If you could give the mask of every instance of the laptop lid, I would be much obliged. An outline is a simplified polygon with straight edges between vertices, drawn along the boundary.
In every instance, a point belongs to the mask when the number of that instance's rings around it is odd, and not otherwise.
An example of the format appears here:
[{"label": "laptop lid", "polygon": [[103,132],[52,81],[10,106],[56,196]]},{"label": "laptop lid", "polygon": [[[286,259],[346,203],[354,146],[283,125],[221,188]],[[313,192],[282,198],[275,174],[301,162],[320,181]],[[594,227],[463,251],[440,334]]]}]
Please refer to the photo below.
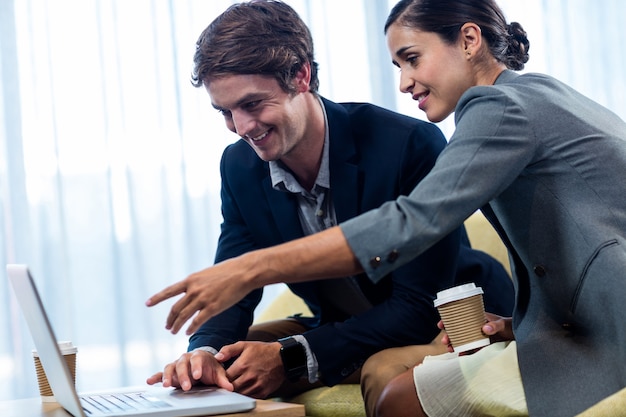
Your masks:
[{"label": "laptop lid", "polygon": [[[35,284],[27,266],[18,264],[8,264],[7,273],[28,325],[42,364],[56,400],[70,413],[77,417],[86,417],[75,387],[72,376],[58,346],[57,341]],[[144,416],[175,417],[199,415],[212,415],[247,411],[253,409],[256,404],[255,400],[246,396],[221,389],[202,389],[185,392],[174,389],[147,387],[149,393],[168,403],[168,407],[164,409],[118,412],[100,415],[121,416]],[[119,392],[129,392],[126,388]]]}]

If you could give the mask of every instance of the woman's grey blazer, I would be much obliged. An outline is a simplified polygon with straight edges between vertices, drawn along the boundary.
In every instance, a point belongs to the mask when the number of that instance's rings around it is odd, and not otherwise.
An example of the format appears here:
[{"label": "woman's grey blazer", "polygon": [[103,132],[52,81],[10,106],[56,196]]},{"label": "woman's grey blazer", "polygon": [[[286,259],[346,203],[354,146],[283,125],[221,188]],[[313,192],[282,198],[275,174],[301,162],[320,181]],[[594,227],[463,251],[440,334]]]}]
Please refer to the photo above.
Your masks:
[{"label": "woman's grey blazer", "polygon": [[[509,70],[502,72],[495,85],[470,88],[461,98],[455,111],[456,131],[431,172],[409,195],[342,224],[341,228],[355,254],[373,281],[420,253],[460,224],[480,207],[500,233],[510,251],[516,290],[516,306],[513,317],[520,369],[530,414],[541,416],[572,416],[626,386],[626,201],[626,124],[616,115],[551,77],[535,74],[519,75]],[[401,255],[393,262],[388,261],[387,254],[394,249]]]}]

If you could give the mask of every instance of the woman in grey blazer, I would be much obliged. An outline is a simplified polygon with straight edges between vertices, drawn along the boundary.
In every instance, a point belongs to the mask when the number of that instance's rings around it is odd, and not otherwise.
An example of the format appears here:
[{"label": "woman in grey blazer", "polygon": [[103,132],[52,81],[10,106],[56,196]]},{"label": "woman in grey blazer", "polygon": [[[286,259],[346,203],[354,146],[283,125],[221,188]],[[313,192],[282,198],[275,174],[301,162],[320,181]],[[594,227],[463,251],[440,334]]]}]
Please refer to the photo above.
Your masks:
[{"label": "woman in grey blazer", "polygon": [[[431,121],[438,122],[455,112],[456,130],[432,171],[412,193],[319,234],[279,246],[250,253],[199,272],[151,297],[148,306],[181,293],[185,294],[172,308],[165,327],[176,332],[197,312],[187,331],[192,332],[204,321],[231,305],[252,289],[275,282],[298,282],[365,271],[374,282],[428,248],[459,225],[477,209],[481,209],[500,233],[510,252],[517,297],[513,319],[490,316],[482,331],[502,340],[476,353],[443,361],[428,361],[392,382],[379,408],[381,415],[495,415],[573,416],[626,385],[626,287],[626,124],[611,112],[550,77],[536,74],[516,75],[528,58],[528,39],[519,23],[507,24],[498,6],[490,0],[402,0],[392,11],[386,25],[387,41],[395,64],[401,69],[401,91],[411,94]],[[485,365],[487,370],[470,371],[472,384],[463,381],[465,369]],[[437,400],[450,391],[459,394],[453,399]]]},{"label": "woman in grey blazer", "polygon": [[[394,406],[407,410],[407,402],[399,402],[398,390],[414,379],[422,406],[427,415],[519,415],[572,416],[626,385],[626,314],[622,306],[626,296],[626,125],[617,116],[552,78],[536,74],[519,75],[505,68],[521,69],[528,58],[528,39],[519,23],[507,24],[497,6],[489,1],[444,1],[432,2],[404,0],[391,13],[386,24],[387,41],[395,63],[402,70],[400,90],[412,94],[431,121],[439,121],[455,111],[456,131],[428,178],[406,201],[397,201],[342,228],[359,259],[370,259],[386,247],[399,246],[403,252],[420,252],[432,237],[468,216],[480,206],[509,246],[516,283],[517,302],[513,320],[502,320],[491,328],[513,329],[516,342],[490,346],[485,352],[446,361],[427,362],[388,387],[387,397],[380,407],[381,415],[403,416]],[[377,246],[365,243],[368,249],[357,248],[372,232],[373,221],[398,234]],[[488,372],[482,369],[499,361],[506,361]],[[506,367],[517,359],[520,371]],[[514,380],[516,373],[521,374],[521,385]],[[450,380],[440,384],[444,372]]]}]

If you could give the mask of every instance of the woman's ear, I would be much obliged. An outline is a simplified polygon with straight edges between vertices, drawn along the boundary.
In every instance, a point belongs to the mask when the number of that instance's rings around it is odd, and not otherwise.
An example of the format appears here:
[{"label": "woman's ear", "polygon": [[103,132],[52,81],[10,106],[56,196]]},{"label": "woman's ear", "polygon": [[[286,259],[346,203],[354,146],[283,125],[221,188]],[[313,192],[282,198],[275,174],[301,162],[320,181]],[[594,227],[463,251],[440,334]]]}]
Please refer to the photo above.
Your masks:
[{"label": "woman's ear", "polygon": [[482,45],[482,33],[480,28],[477,24],[470,22],[463,24],[460,30],[460,43],[464,50],[468,58],[470,58],[477,54],[480,49]]}]

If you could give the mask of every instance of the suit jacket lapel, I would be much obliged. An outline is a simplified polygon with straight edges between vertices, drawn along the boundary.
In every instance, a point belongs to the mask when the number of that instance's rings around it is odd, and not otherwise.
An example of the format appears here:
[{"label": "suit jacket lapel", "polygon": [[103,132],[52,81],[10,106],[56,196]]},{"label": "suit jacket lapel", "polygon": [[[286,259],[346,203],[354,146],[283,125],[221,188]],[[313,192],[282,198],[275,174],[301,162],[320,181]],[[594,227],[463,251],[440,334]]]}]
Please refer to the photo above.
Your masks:
[{"label": "suit jacket lapel", "polygon": [[297,214],[296,199],[289,193],[278,191],[272,188],[272,183],[268,172],[268,176],[263,179],[262,184],[266,199],[265,203],[271,211],[275,222],[279,227],[279,231],[282,237],[283,241],[289,241],[303,236],[302,228]]},{"label": "suit jacket lapel", "polygon": [[[341,222],[356,216],[360,199],[358,184],[358,165],[355,142],[358,139],[353,136],[350,117],[343,106],[324,100],[328,120],[330,136],[330,148],[329,157],[331,190],[337,221]],[[321,289],[320,299],[328,305],[349,317],[363,313],[372,307],[370,300],[366,297],[356,279],[348,277],[343,279],[323,280],[318,284]]]},{"label": "suit jacket lapel", "polygon": [[354,161],[356,156],[355,144],[350,123],[350,119],[345,109],[338,104],[322,99],[326,110],[328,120],[330,136],[330,176],[332,196],[338,223],[356,216],[358,205],[358,167]]}]

